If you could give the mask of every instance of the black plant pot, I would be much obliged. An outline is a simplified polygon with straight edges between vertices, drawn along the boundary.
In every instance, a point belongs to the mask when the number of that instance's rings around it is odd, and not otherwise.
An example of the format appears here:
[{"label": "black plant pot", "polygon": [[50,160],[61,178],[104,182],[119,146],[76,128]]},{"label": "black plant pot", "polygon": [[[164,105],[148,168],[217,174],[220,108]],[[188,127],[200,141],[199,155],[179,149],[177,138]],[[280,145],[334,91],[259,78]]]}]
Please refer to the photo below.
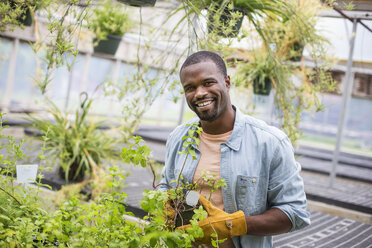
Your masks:
[{"label": "black plant pot", "polygon": [[30,9],[28,8],[27,8],[23,11],[25,12],[16,19],[25,26],[31,26],[33,22],[33,21]]},{"label": "black plant pot", "polygon": [[292,46],[292,50],[295,51],[296,55],[289,57],[289,60],[295,62],[297,62],[301,60],[303,51],[304,51],[304,44],[300,42],[296,41],[297,42],[294,42]]},{"label": "black plant pot", "polygon": [[117,0],[117,1],[131,6],[138,7],[153,7],[155,5],[156,1],[157,0]]},{"label": "black plant pot", "polygon": [[190,224],[190,220],[191,220],[194,214],[194,209],[199,208],[200,204],[199,205],[198,203],[196,207],[190,206],[185,203],[184,203],[181,208],[179,213],[176,217],[176,221],[175,226],[178,227],[184,225]]},{"label": "black plant pot", "polygon": [[260,83],[260,82],[259,78],[255,78],[253,81],[253,90],[254,94],[259,95],[269,95],[272,87],[271,79],[266,77],[264,80],[264,84]]},{"label": "black plant pot", "polygon": [[[217,27],[217,33],[218,35],[226,38],[227,37],[235,37],[239,34],[240,28],[241,28],[244,16],[244,12],[240,9],[239,8],[235,8],[232,10],[225,8],[221,14],[220,17],[220,23],[224,26],[220,27]],[[234,26],[231,27],[231,32],[225,33],[227,32],[223,32],[222,28],[228,26],[232,15],[232,14],[236,12],[241,12],[242,16],[238,19]],[[216,29],[213,22],[213,17],[216,13],[214,10],[213,13],[209,13],[208,16],[208,32],[211,33]]]},{"label": "black plant pot", "polygon": [[[109,35],[111,34],[107,35],[107,38],[108,39],[99,41],[97,45],[95,46],[94,47],[94,52],[97,53],[103,53],[112,55],[116,55],[115,54],[119,46],[121,41],[121,37],[114,35]],[[92,41],[95,43],[96,42],[96,38]]]},{"label": "black plant pot", "polygon": [[[78,161],[76,161],[71,164],[67,177],[69,183],[72,182],[80,182],[84,180],[85,175],[85,171],[81,168],[79,172],[77,171],[79,166],[79,165]],[[58,172],[59,176],[63,179],[66,179],[65,170],[61,167],[59,167]]]}]

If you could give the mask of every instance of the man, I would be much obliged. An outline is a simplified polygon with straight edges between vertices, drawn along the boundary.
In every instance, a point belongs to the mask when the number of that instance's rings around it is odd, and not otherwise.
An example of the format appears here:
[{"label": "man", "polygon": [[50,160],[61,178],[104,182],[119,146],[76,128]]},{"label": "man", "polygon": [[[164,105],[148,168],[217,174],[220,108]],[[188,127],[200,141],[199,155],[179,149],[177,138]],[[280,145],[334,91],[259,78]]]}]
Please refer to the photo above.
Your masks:
[{"label": "man", "polygon": [[[201,197],[200,201],[207,210],[209,217],[208,223],[198,223],[203,229],[206,236],[203,240],[210,240],[210,222],[214,223],[220,237],[231,237],[219,247],[272,247],[272,235],[300,229],[310,224],[309,214],[306,210],[306,198],[302,179],[299,174],[300,166],[295,160],[292,146],[287,136],[280,130],[252,117],[244,115],[231,103],[229,94],[230,84],[230,78],[227,74],[225,63],[219,55],[208,51],[200,51],[188,57],[180,69],[180,77],[188,105],[199,117],[188,123],[198,122],[204,131],[200,136],[200,145],[194,148],[198,159],[188,159],[182,171],[184,181],[191,183],[199,180],[201,171],[208,170],[225,180],[227,186],[214,193],[210,202]],[[178,152],[182,150],[182,137],[186,135],[191,125],[180,125],[170,135],[166,146],[167,152],[162,182],[168,184],[177,179],[182,167],[185,155]],[[201,185],[203,196],[209,191],[208,185]],[[213,209],[209,214],[208,208]]]}]

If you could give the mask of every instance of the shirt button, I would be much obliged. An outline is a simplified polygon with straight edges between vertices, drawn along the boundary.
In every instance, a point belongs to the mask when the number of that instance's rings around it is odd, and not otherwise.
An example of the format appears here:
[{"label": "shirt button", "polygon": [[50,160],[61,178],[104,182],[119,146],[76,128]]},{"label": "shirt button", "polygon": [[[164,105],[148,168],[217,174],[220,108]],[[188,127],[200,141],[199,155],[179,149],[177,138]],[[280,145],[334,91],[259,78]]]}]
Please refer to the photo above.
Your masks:
[{"label": "shirt button", "polygon": [[255,183],[256,181],[256,179],[254,177],[252,180],[252,183]]}]

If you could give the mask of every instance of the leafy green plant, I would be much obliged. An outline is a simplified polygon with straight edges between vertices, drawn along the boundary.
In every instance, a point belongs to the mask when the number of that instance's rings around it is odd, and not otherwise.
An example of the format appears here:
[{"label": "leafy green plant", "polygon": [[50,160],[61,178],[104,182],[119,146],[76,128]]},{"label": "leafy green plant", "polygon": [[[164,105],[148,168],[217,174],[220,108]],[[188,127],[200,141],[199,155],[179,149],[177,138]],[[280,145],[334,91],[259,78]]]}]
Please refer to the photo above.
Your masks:
[{"label": "leafy green plant", "polygon": [[58,162],[63,176],[66,182],[73,180],[83,181],[85,175],[89,174],[92,179],[97,178],[102,171],[102,164],[104,161],[119,159],[120,153],[115,147],[119,140],[109,136],[102,131],[97,129],[102,125],[102,122],[89,122],[87,119],[87,114],[92,103],[92,99],[85,99],[81,105],[81,109],[76,110],[74,122],[71,122],[67,115],[61,112],[56,105],[49,101],[50,107],[49,112],[55,120],[49,121],[31,116],[28,119],[32,122],[34,127],[44,133],[49,133],[48,138],[46,141],[46,155],[54,161]]},{"label": "leafy green plant", "polygon": [[[186,229],[186,233],[183,234],[183,246],[187,247],[198,238],[203,237],[203,231],[198,225],[198,221],[207,218],[207,214],[201,205],[190,206],[186,204],[186,196],[191,191],[197,191],[201,192],[199,185],[202,183],[210,185],[209,200],[214,192],[222,187],[226,186],[224,179],[218,178],[207,171],[203,171],[201,176],[196,183],[186,183],[183,181],[182,172],[188,158],[196,159],[195,151],[193,147],[199,145],[199,137],[203,129],[197,123],[193,123],[187,134],[183,138],[183,150],[178,153],[185,154],[185,159],[180,171],[179,177],[174,181],[170,182],[170,185],[166,184],[169,189],[165,192],[159,191],[147,190],[143,191],[144,197],[141,201],[141,208],[150,214],[144,219],[150,219],[151,223],[148,225],[152,228],[156,226],[164,231],[178,232],[177,227],[191,223],[191,227]],[[128,146],[123,148],[122,155],[124,162],[144,167],[149,166],[154,176],[153,183],[153,188],[155,189],[164,183],[156,184],[155,172],[153,166],[153,161],[149,160],[150,152],[148,147],[140,144],[143,140],[140,137],[136,136],[133,143]],[[217,236],[212,242],[215,248],[225,240],[219,240]]]},{"label": "leafy green plant", "polygon": [[125,9],[122,4],[116,3],[116,1],[105,1],[104,4],[98,6],[97,8],[93,9],[93,13],[92,17],[88,19],[88,28],[93,31],[96,37],[96,40],[103,40],[107,39],[107,35],[123,36],[127,31],[133,27],[134,23],[130,18],[129,13]]},{"label": "leafy green plant", "polygon": [[250,87],[250,85],[253,81],[253,90],[255,94],[269,95],[272,84],[276,85],[278,83],[278,78],[275,72],[280,65],[276,64],[279,63],[264,50],[265,49],[259,50],[258,49],[253,51],[246,56],[250,60],[245,63],[237,63],[237,86]]},{"label": "leafy green plant", "polygon": [[[329,72],[333,64],[333,60],[328,57],[327,48],[327,42],[325,38],[321,36],[315,28],[316,19],[316,15],[322,6],[319,2],[311,0],[305,1],[287,1],[288,5],[293,7],[282,9],[286,14],[286,18],[281,18],[274,15],[268,15],[262,22],[262,31],[266,36],[272,38],[268,41],[269,47],[264,44],[257,45],[257,42],[252,42],[254,48],[250,50],[235,50],[244,60],[236,63],[237,70],[235,76],[236,82],[239,87],[252,88],[256,89],[255,81],[258,77],[261,86],[270,82],[274,90],[274,102],[276,109],[276,117],[294,145],[301,135],[299,128],[302,113],[306,111],[319,111],[323,109],[320,99],[320,93],[329,91],[335,88],[335,84]],[[292,60],[302,57],[302,49],[298,50],[299,46],[304,44],[311,60],[314,66],[308,67],[301,61],[293,63]],[[267,77],[271,79],[266,81]]]},{"label": "leafy green plant", "polygon": [[41,10],[47,7],[51,2],[51,0],[12,0],[6,1],[2,0],[0,3],[0,31],[4,31],[8,29],[12,30],[17,27],[24,27],[25,20],[29,14],[30,21],[35,20],[35,10]]}]

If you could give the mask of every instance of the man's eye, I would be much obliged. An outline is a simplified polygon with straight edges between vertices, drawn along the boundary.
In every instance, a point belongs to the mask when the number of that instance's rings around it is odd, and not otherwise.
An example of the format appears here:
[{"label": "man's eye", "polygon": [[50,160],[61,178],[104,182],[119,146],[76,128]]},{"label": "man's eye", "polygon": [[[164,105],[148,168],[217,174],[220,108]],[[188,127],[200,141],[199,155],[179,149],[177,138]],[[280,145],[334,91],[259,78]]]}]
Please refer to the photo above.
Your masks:
[{"label": "man's eye", "polygon": [[205,82],[205,86],[209,86],[213,84],[213,82],[209,81],[207,82]]},{"label": "man's eye", "polygon": [[192,87],[185,87],[184,90],[184,92],[190,92],[192,89]]}]

